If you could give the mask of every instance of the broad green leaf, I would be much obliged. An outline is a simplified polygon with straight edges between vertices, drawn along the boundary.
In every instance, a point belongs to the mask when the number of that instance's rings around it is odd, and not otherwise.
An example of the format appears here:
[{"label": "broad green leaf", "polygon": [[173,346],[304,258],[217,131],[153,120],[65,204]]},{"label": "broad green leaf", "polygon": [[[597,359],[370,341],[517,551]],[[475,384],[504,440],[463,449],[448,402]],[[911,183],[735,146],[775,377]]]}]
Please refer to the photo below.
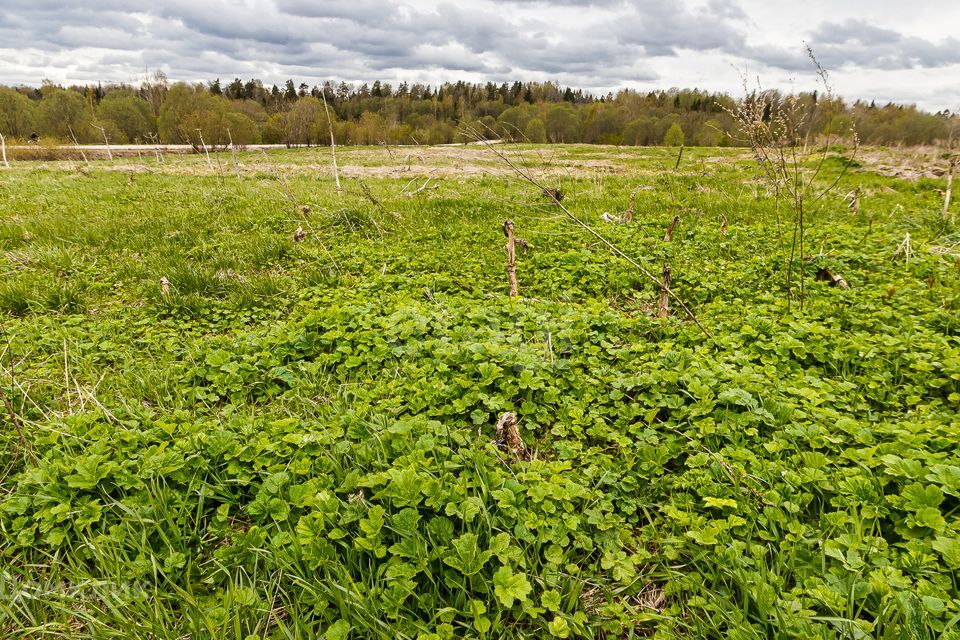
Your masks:
[{"label": "broad green leaf", "polygon": [[729,388],[720,392],[717,397],[718,402],[751,408],[756,407],[757,403],[756,399],[748,392],[739,388]]},{"label": "broad green leaf", "polygon": [[420,520],[419,512],[415,509],[411,508],[405,508],[391,517],[392,528],[401,536],[413,536],[418,534],[418,527]]},{"label": "broad green leaf", "polygon": [[352,627],[347,621],[340,619],[328,627],[324,635],[324,640],[347,640]]},{"label": "broad green leaf", "polygon": [[946,521],[938,509],[934,507],[925,507],[916,511],[914,517],[917,524],[938,531],[944,529],[946,525]]},{"label": "broad green leaf", "polygon": [[561,603],[561,596],[559,592],[555,590],[546,590],[541,596],[541,603],[544,609],[555,613],[559,611]]},{"label": "broad green leaf", "polygon": [[927,479],[936,485],[948,494],[956,497],[960,497],[960,467],[941,464],[931,466]]},{"label": "broad green leaf", "polygon": [[476,630],[482,634],[486,633],[491,629],[492,624],[489,618],[484,615],[487,611],[485,603],[479,600],[470,600],[470,608],[473,619],[473,625]]},{"label": "broad green leaf", "polygon": [[384,524],[385,509],[381,505],[376,505],[369,509],[366,517],[360,520],[359,527],[364,536],[369,537],[378,537]]},{"label": "broad green leaf", "polygon": [[941,489],[934,485],[924,485],[921,483],[912,483],[904,488],[901,494],[907,509],[918,510],[927,507],[935,508],[939,506],[944,497]]},{"label": "broad green leaf", "polygon": [[510,608],[513,604],[515,600],[523,602],[527,597],[531,590],[531,587],[524,574],[514,574],[512,570],[506,566],[502,566],[495,573],[493,579],[495,594],[500,603],[505,607]]},{"label": "broad green leaf", "polygon": [[492,555],[490,551],[480,551],[478,544],[478,535],[471,533],[467,533],[452,541],[452,551],[442,558],[446,564],[456,569],[464,575],[469,576],[478,573],[483,567]]},{"label": "broad green leaf", "polygon": [[739,505],[735,500],[727,498],[705,497],[703,499],[704,504],[708,507],[715,508],[722,508],[726,507],[735,508]]},{"label": "broad green leaf", "polygon": [[568,638],[570,634],[570,629],[569,625],[565,619],[559,616],[555,616],[548,624],[548,630],[551,635],[558,638]]},{"label": "broad green leaf", "polygon": [[932,548],[941,554],[945,563],[949,568],[954,569],[960,568],[960,538],[952,537],[937,536],[935,540],[931,543]]}]

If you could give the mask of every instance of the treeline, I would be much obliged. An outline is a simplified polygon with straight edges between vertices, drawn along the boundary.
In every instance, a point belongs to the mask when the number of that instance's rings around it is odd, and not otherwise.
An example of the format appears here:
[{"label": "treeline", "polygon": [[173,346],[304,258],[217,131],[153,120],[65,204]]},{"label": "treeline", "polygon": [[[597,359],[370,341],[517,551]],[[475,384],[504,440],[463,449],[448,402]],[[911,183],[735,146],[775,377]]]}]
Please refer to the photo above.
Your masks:
[{"label": "treeline", "polygon": [[[157,73],[135,86],[125,84],[63,87],[45,81],[39,88],[0,86],[0,134],[21,141],[35,135],[45,140],[85,143],[178,143],[210,145],[272,143],[291,145],[327,145],[331,125],[338,144],[438,144],[473,140],[478,137],[558,143],[729,146],[738,144],[735,125],[728,113],[735,101],[727,94],[675,89],[644,93],[631,90],[599,96],[551,83],[475,84],[460,82],[438,85],[373,83],[357,85],[328,83],[314,87],[288,80],[284,86],[265,86],[260,80],[235,80],[225,85],[218,80],[203,84],[170,83],[162,73]],[[815,92],[797,96],[810,114],[809,132],[848,135],[855,130],[863,144],[933,144],[954,139],[960,118],[947,111],[931,114],[906,105],[826,100]],[[774,93],[766,99],[778,101],[784,97]]]}]

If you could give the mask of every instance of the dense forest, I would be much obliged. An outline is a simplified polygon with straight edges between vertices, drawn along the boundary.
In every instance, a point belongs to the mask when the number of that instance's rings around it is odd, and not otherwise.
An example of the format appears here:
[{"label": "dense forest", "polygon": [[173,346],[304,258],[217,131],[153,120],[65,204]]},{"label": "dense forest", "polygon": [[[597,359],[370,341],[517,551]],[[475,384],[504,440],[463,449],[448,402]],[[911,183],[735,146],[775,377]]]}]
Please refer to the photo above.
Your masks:
[{"label": "dense forest", "polygon": [[[734,123],[728,112],[735,104],[731,95],[688,89],[674,89],[644,93],[630,90],[598,96],[550,82],[499,84],[446,83],[436,86],[403,83],[395,87],[379,81],[357,85],[328,83],[314,87],[288,80],[284,86],[267,86],[255,79],[224,84],[218,79],[205,84],[170,83],[159,71],[135,86],[124,84],[62,87],[45,81],[40,87],[0,87],[0,134],[11,140],[25,140],[36,134],[41,140],[86,143],[181,143],[210,145],[268,143],[291,145],[320,145],[328,143],[331,123],[338,144],[442,144],[483,137],[561,143],[726,146],[739,144]],[[960,128],[960,117],[947,111],[930,114],[910,105],[857,102],[849,104],[838,98],[825,99],[814,91],[796,97],[809,108],[811,132],[850,135],[855,131],[862,144],[913,145],[954,141]],[[775,101],[784,97],[775,92],[764,94],[764,99]]]}]

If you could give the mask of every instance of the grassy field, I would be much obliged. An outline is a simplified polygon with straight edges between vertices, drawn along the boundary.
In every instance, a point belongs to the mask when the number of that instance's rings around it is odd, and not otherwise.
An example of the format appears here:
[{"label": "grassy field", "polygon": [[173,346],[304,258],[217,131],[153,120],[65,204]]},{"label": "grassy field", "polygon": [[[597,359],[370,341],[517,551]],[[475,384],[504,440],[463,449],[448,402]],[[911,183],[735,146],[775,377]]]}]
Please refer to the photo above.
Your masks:
[{"label": "grassy field", "polygon": [[[687,149],[676,172],[676,150],[587,147],[516,148],[510,156],[564,194],[563,204],[655,276],[669,262],[674,292],[691,308],[709,336],[673,303],[671,318],[656,318],[660,287],[577,225],[487,149],[475,147],[341,149],[343,193],[335,190],[326,149],[242,153],[239,178],[228,154],[85,162],[17,163],[0,174],[0,385],[6,398],[0,447],[0,636],[31,638],[408,638],[422,640],[461,638],[960,638],[960,231],[941,214],[945,179],[910,172],[911,181],[884,175],[919,159],[875,149],[846,173],[837,189],[809,213],[806,250],[793,261],[805,274],[805,300],[788,302],[785,283],[791,224],[746,153],[732,150]],[[516,412],[529,456],[517,456],[495,444],[495,422],[506,411]],[[530,244],[516,254],[520,298],[507,297],[504,219]],[[826,186],[848,160],[839,149],[820,175]],[[625,212],[635,193],[633,223],[605,224],[600,216]],[[847,290],[814,279],[820,268],[844,277]],[[858,187],[859,207],[853,213],[841,196]],[[669,243],[663,231],[675,214],[681,217]]]}]

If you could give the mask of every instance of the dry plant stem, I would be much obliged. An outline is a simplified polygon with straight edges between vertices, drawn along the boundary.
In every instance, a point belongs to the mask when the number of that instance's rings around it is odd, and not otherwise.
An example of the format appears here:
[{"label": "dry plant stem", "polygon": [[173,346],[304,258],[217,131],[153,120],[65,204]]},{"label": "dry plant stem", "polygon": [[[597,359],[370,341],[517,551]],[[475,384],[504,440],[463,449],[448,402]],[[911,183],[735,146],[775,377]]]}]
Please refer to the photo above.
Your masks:
[{"label": "dry plant stem", "polygon": [[[593,228],[571,212],[559,201],[554,198],[554,202],[566,217],[602,243],[612,252],[633,266],[645,277],[659,286],[662,286],[662,282],[648,270]],[[498,157],[504,162],[521,178],[539,189],[546,189],[544,185],[527,171],[514,163],[511,159],[489,142],[475,135],[476,139],[484,144]],[[706,337],[712,338],[712,334],[700,323],[696,316],[682,300],[671,289],[667,288],[668,295],[678,304]]]},{"label": "dry plant stem", "polygon": [[339,175],[336,157],[336,147],[333,128],[329,112],[328,104],[325,98],[325,90],[321,90],[320,92],[324,107],[329,130],[330,138],[331,142],[332,162],[335,180],[336,189],[338,193],[341,191],[341,187],[339,179]]},{"label": "dry plant stem", "polygon": [[[943,208],[943,216],[948,218],[951,196],[953,175],[957,160],[956,158],[952,158],[950,162],[947,177],[947,183]],[[951,223],[953,222],[953,218],[951,215]]]},{"label": "dry plant stem", "polygon": [[97,125],[91,125],[95,128],[100,130],[103,136],[109,160],[113,160],[112,152],[111,150],[109,141],[106,133],[105,128]]},{"label": "dry plant stem", "polygon": [[70,390],[70,379],[68,363],[68,355],[66,338],[63,342],[63,352],[64,356],[63,360],[64,364],[64,377],[67,402],[68,412],[72,414],[73,402]]},{"label": "dry plant stem", "polygon": [[628,208],[622,217],[622,222],[627,223],[631,223],[633,219],[635,202],[636,190],[633,190],[630,195],[629,204]]},{"label": "dry plant stem", "polygon": [[658,309],[658,317],[663,318],[667,318],[669,315],[669,292],[671,284],[671,272],[669,264],[665,262],[663,270],[663,276]]},{"label": "dry plant stem", "polygon": [[677,158],[674,170],[674,172],[678,172],[684,149],[684,145],[681,144],[680,147]]},{"label": "dry plant stem", "polygon": [[409,193],[403,194],[408,198],[412,198],[423,192],[427,190],[433,190],[439,188],[439,185],[434,185],[430,186],[429,184],[433,178],[427,178],[423,185],[422,185],[417,189]]},{"label": "dry plant stem", "polygon": [[202,134],[202,130],[197,129],[202,148],[203,148],[209,168],[213,171],[213,166],[209,152],[207,146],[204,141]]},{"label": "dry plant stem", "polygon": [[860,202],[860,188],[858,187],[847,196],[850,200],[849,208],[852,214],[856,216],[859,212]]},{"label": "dry plant stem", "polygon": [[721,214],[721,235],[726,238],[727,232],[727,226],[728,222],[727,218],[725,214]]},{"label": "dry plant stem", "polygon": [[903,255],[905,263],[908,263],[913,255],[912,245],[910,233],[907,232],[903,241],[898,246],[894,253],[894,256]]},{"label": "dry plant stem", "polygon": [[[765,174],[765,179],[774,189],[777,208],[777,233],[784,255],[783,236],[780,230],[779,204],[782,197],[789,202],[793,211],[792,235],[788,260],[785,254],[787,299],[788,309],[793,297],[794,263],[798,254],[804,254],[808,213],[827,193],[831,192],[846,173],[851,163],[846,161],[841,172],[828,186],[818,191],[816,183],[829,156],[832,134],[828,131],[815,168],[806,175],[802,169],[803,160],[799,156],[800,138],[806,139],[815,123],[812,113],[805,113],[800,101],[792,97],[779,102],[776,94],[760,90],[749,92],[745,75],[743,88],[748,95],[734,110],[729,111],[753,151],[758,164]],[[808,46],[807,51],[829,99],[833,94],[827,74]],[[802,309],[805,291],[804,274],[801,268],[799,275],[799,297]],[[854,156],[858,148],[858,139],[854,133]]]},{"label": "dry plant stem", "polygon": [[149,134],[150,138],[154,143],[156,156],[158,164],[163,163],[163,158],[159,141],[159,137],[155,134]]},{"label": "dry plant stem", "polygon": [[240,167],[237,156],[235,146],[232,139],[232,135],[229,128],[227,130],[229,141],[232,158],[238,180],[239,181],[242,179],[240,171]]},{"label": "dry plant stem", "polygon": [[89,166],[89,162],[73,131],[71,126],[68,126],[68,130],[70,131],[71,137],[76,147],[79,151],[84,162]]},{"label": "dry plant stem", "polygon": [[5,141],[5,137],[0,133],[0,152],[2,152],[2,160],[5,167],[9,169],[10,167],[9,163],[7,159]]},{"label": "dry plant stem", "polygon": [[676,225],[680,220],[679,215],[675,215],[667,227],[665,232],[664,239],[665,242],[670,242],[672,238],[672,234],[674,230]]},{"label": "dry plant stem", "polygon": [[[668,262],[664,262],[660,295],[658,310],[658,318],[668,318],[670,313],[669,306],[669,291],[672,283],[671,270]],[[680,219],[679,215],[675,215],[667,227],[664,237],[664,242],[671,242],[673,230]]]},{"label": "dry plant stem", "polygon": [[[363,180],[359,180],[361,188],[361,194],[385,216],[389,214],[389,213],[379,199],[375,197],[367,184]],[[371,221],[374,225],[379,235],[383,238],[383,230],[376,220],[371,217]]]},{"label": "dry plant stem", "polygon": [[510,297],[516,297],[518,294],[518,288],[516,275],[515,242],[514,224],[512,220],[506,219],[503,225],[503,230],[507,238],[506,250],[507,252],[507,270],[509,286],[509,293]]}]

